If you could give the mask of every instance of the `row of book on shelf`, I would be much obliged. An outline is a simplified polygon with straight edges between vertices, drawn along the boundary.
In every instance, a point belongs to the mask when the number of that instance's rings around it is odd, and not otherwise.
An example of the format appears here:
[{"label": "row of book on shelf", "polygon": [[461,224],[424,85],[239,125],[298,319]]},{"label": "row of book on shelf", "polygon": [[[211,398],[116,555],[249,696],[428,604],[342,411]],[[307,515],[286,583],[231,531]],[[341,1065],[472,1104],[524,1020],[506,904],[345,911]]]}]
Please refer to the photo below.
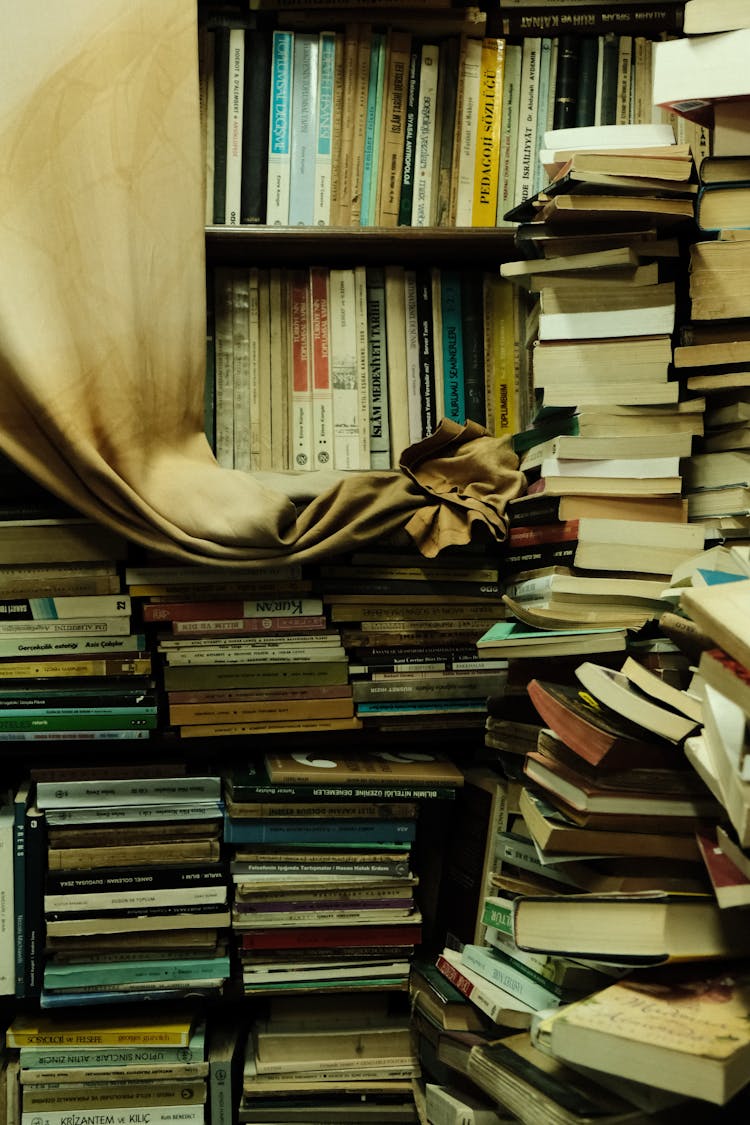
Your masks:
[{"label": "row of book on shelf", "polygon": [[443,417],[462,424],[469,419],[499,434],[512,432],[524,407],[514,339],[520,310],[511,286],[494,273],[437,267],[409,268],[397,265],[380,267],[281,269],[218,267],[213,272],[212,362],[208,372],[210,406],[206,423],[220,464],[240,469],[389,469],[397,466],[402,450],[430,435]]},{"label": "row of book on shelf", "polygon": [[[269,29],[208,19],[202,28],[201,65],[208,224],[353,227],[510,226],[505,213],[544,185],[539,155],[546,147],[545,132],[565,127],[661,122],[670,114],[652,103],[653,35],[665,30],[652,13],[649,27],[637,25],[644,12],[634,10],[635,24],[622,35],[610,23],[594,35],[550,25],[548,35],[523,27],[520,42],[485,33],[486,15],[469,7],[452,14],[463,22],[462,34],[445,34],[445,11],[428,14],[418,31],[391,14],[387,30],[376,20],[349,12],[343,27],[312,31],[309,11],[304,26]],[[707,141],[699,126],[679,138],[699,149]]]}]

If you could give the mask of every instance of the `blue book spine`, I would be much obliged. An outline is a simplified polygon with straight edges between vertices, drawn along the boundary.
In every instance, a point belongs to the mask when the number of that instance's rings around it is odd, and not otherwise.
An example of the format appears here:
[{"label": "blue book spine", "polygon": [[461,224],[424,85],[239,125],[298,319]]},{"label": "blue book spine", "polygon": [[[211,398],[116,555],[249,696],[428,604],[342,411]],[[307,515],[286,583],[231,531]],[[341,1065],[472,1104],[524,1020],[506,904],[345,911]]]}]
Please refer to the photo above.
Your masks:
[{"label": "blue book spine", "polygon": [[441,275],[442,348],[443,360],[444,416],[460,424],[466,422],[466,412],[463,365],[463,349],[461,279],[458,271],[444,270]]},{"label": "blue book spine", "polygon": [[297,34],[294,41],[292,106],[290,148],[289,225],[312,225],[314,220],[315,171],[317,115],[318,65],[319,42],[317,34]]},{"label": "blue book spine", "polygon": [[355,843],[391,843],[411,842],[415,839],[416,820],[399,820],[373,821],[353,820],[340,823],[330,821],[322,823],[318,821],[282,820],[264,821],[263,819],[247,820],[233,819],[225,813],[224,838],[227,843],[292,843],[299,844],[330,843],[344,841]]},{"label": "blue book spine", "polygon": [[269,142],[266,221],[270,225],[287,225],[289,218],[290,181],[290,153],[292,106],[293,58],[294,37],[293,32],[273,31],[269,131]]},{"label": "blue book spine", "polygon": [[40,998],[40,1005],[42,1009],[97,1006],[126,1003],[140,1004],[146,1001],[159,1004],[163,1002],[190,1001],[215,997],[221,994],[221,985],[208,985],[197,982],[183,987],[150,989],[146,988],[125,991],[113,990],[104,990],[92,992],[59,991],[49,992],[43,989]]}]

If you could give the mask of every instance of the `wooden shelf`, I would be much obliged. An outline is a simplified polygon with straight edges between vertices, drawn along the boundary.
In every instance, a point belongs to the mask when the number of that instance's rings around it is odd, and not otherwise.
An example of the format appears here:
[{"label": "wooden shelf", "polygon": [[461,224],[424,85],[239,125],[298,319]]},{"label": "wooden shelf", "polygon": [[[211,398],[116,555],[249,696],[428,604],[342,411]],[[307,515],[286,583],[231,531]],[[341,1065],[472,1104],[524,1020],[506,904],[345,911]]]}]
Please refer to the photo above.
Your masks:
[{"label": "wooden shelf", "polygon": [[415,266],[449,266],[494,269],[501,263],[521,256],[514,243],[514,231],[502,228],[330,228],[249,226],[232,227],[210,225],[206,230],[206,252],[209,263],[296,266],[320,264],[345,266],[399,264]]}]

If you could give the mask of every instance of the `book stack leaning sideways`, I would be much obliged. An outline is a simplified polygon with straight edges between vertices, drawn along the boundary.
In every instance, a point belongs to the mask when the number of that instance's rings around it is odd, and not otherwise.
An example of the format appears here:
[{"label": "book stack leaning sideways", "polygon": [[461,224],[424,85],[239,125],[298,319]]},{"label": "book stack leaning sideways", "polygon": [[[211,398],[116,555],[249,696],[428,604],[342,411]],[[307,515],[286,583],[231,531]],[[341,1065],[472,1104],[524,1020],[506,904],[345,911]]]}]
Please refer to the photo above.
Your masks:
[{"label": "book stack leaning sideways", "polygon": [[[508,643],[522,626],[549,630],[638,627],[659,613],[659,596],[675,566],[703,548],[702,528],[689,526],[682,496],[681,460],[691,455],[694,437],[702,432],[702,399],[679,401],[679,384],[669,378],[675,317],[674,269],[678,248],[676,234],[694,214],[694,167],[687,147],[673,144],[651,149],[628,149],[623,140],[623,149],[573,153],[549,185],[522,209],[528,245],[553,234],[560,252],[555,256],[508,263],[500,268],[504,276],[530,291],[538,313],[538,334],[531,347],[531,368],[537,407],[532,426],[512,439],[528,481],[527,494],[509,503],[510,528],[505,556],[506,602],[515,619]],[[588,170],[595,158],[601,171]],[[604,143],[609,126],[600,129]]]},{"label": "book stack leaning sideways", "polygon": [[48,854],[42,856],[43,920],[46,936],[41,1003],[43,1009],[220,995],[230,970],[225,935],[230,921],[227,877],[220,857],[221,785],[219,776],[194,776],[170,761],[103,766],[39,768],[33,776],[35,807],[43,812],[47,822]]},{"label": "book stack leaning sideways", "polygon": [[106,1115],[114,1120],[147,1120],[156,1125],[203,1123],[208,1092],[207,1079],[209,1069],[205,1040],[205,1023],[196,1010],[184,1009],[134,1016],[110,1010],[100,1016],[73,1017],[18,1014],[7,1029],[7,1043],[12,1049],[13,1061],[7,1087],[7,1102],[16,1109],[18,1121],[35,1121],[42,1125],[58,1125],[74,1116]]}]

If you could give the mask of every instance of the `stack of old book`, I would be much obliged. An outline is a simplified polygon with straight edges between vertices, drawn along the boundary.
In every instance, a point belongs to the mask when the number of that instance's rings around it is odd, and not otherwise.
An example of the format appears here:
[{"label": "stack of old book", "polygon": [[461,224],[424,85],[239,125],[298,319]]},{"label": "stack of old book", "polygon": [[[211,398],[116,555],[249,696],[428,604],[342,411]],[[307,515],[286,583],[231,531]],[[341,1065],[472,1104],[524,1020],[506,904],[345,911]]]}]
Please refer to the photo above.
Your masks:
[{"label": "stack of old book", "polygon": [[368,732],[445,730],[447,726],[469,730],[482,728],[486,696],[499,687],[497,663],[487,664],[476,651],[475,640],[502,611],[496,559],[479,552],[443,553],[436,559],[427,559],[413,552],[381,548],[322,565],[316,583],[333,624],[341,627],[341,639],[347,651],[356,715]]},{"label": "stack of old book", "polygon": [[24,1014],[16,1015],[7,1031],[7,1042],[13,1051],[6,1078],[6,1105],[15,1112],[14,1120],[34,1121],[47,1125],[64,1120],[93,1120],[203,1123],[208,1092],[207,1083],[209,1068],[206,1054],[204,1021],[196,1010],[185,1009],[157,1015],[128,1016],[109,1010],[91,1018],[54,1018]]},{"label": "stack of old book", "polygon": [[349,1123],[416,1123],[418,1119],[412,1085],[419,1071],[407,1006],[393,1008],[386,994],[364,996],[350,995],[327,996],[323,1007],[318,998],[273,996],[266,1014],[255,1019],[251,1025],[245,1056],[239,1116],[240,1121],[317,1121]]},{"label": "stack of old book", "polygon": [[464,774],[444,756],[406,751],[334,751],[328,743],[296,752],[268,752],[263,761],[236,770],[226,781],[225,841],[232,846],[230,869],[234,886],[232,924],[238,947],[244,992],[257,996],[282,992],[403,991],[407,986],[411,956],[422,937],[422,916],[414,895],[419,880],[411,865],[420,803],[454,799]]},{"label": "stack of old book", "polygon": [[35,809],[42,810],[48,826],[48,855],[42,857],[43,927],[46,931],[46,954],[40,1003],[47,1008],[219,994],[230,971],[224,932],[229,925],[228,882],[220,856],[219,830],[222,807],[220,777],[193,776],[168,761],[105,767],[40,769],[35,772]]},{"label": "stack of old book", "polygon": [[168,708],[168,720],[181,738],[217,738],[264,733],[348,730],[358,729],[347,677],[347,659],[337,630],[327,626],[321,598],[311,594],[311,582],[299,564],[290,563],[286,568],[252,568],[228,571],[208,566],[174,566],[163,560],[152,565],[134,565],[126,568],[125,578],[131,595],[140,598],[144,627],[154,632]]},{"label": "stack of old book", "polygon": [[533,426],[514,439],[528,483],[526,495],[509,503],[510,528],[505,559],[506,574],[516,577],[508,608],[516,619],[531,627],[559,629],[592,626],[639,626],[649,619],[674,566],[703,548],[702,528],[688,526],[682,491],[681,460],[690,456],[694,435],[702,433],[702,400],[680,401],[680,385],[670,377],[675,309],[675,284],[672,268],[678,245],[675,233],[693,214],[696,187],[690,150],[675,144],[637,150],[574,151],[542,193],[525,207],[527,239],[533,241],[537,226],[543,241],[552,231],[557,237],[558,254],[501,266],[503,274],[535,295],[538,331],[530,352],[537,407]]}]

